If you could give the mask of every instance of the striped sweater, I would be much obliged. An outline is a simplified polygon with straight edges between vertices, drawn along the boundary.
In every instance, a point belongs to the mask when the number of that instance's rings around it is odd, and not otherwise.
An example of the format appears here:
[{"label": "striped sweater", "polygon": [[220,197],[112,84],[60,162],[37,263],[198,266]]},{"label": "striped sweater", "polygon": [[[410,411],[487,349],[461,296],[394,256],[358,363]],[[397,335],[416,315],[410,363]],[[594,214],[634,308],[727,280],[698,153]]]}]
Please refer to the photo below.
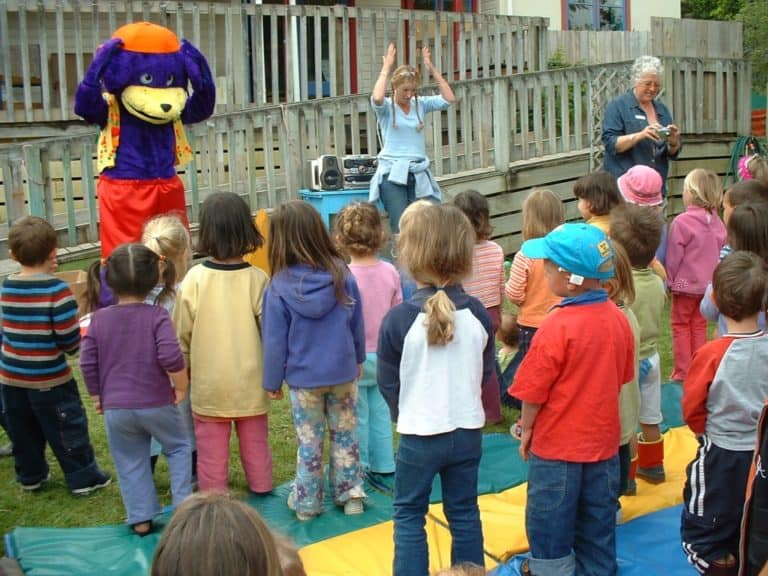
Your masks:
[{"label": "striped sweater", "polygon": [[72,379],[72,373],[64,354],[78,351],[80,340],[79,325],[77,319],[77,304],[67,284],[59,278],[45,274],[30,276],[11,275],[3,282],[0,303],[2,311],[2,346],[0,350],[0,382],[5,385],[38,389],[50,388],[67,382]]}]

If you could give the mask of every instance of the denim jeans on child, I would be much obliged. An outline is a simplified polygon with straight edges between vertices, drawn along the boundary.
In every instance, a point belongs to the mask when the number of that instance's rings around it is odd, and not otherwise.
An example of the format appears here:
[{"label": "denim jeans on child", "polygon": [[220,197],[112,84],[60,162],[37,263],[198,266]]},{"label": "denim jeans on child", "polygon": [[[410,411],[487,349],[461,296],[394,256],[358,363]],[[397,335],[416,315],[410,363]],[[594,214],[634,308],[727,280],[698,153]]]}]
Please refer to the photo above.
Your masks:
[{"label": "denim jeans on child", "polygon": [[329,482],[334,502],[343,505],[348,499],[365,497],[359,458],[356,409],[357,399],[357,383],[351,383],[307,389],[289,388],[292,414],[298,442],[296,476],[294,483],[296,513],[308,515],[316,515],[322,513],[323,493],[323,442],[327,423],[330,442]]},{"label": "denim jeans on child", "polygon": [[590,463],[577,463],[542,459],[530,454],[526,514],[526,530],[531,552],[530,571],[534,576],[614,576],[618,570],[615,545],[615,521],[619,479],[619,466],[618,455],[606,460]]},{"label": "denim jeans on child", "polygon": [[483,566],[483,537],[477,498],[478,469],[482,451],[482,429],[458,429],[451,432],[430,436],[401,435],[396,458],[395,485],[393,508],[395,552],[393,570],[394,576],[427,576],[429,572],[428,550],[425,523],[434,476],[440,474],[442,489],[442,504],[452,538],[451,565],[469,561]]},{"label": "denim jeans on child", "polygon": [[361,466],[363,470],[381,474],[391,474],[395,469],[392,428],[389,409],[376,383],[376,352],[366,353],[366,360],[363,366],[363,374],[358,384],[358,438]]},{"label": "denim jeans on child", "polygon": [[4,385],[2,390],[9,431],[14,443],[15,468],[17,481],[25,485],[33,485],[48,477],[49,469],[45,456],[46,441],[49,444],[63,471],[68,488],[72,490],[90,486],[103,479],[95,461],[93,449],[89,438],[87,417],[74,379],[66,383],[52,388],[41,390]]}]

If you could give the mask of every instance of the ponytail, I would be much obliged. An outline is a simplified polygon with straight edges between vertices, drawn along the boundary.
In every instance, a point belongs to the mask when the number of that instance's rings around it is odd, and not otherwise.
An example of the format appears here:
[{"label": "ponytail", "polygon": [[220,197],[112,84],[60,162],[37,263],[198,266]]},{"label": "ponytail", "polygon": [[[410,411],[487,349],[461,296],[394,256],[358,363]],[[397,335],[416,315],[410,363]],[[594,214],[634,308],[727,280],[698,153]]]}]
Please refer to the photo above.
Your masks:
[{"label": "ponytail", "polygon": [[86,289],[84,294],[82,316],[95,311],[98,309],[101,290],[101,261],[97,259],[88,267],[87,274]]},{"label": "ponytail", "polygon": [[429,345],[444,345],[453,340],[455,332],[455,324],[454,320],[455,306],[443,289],[438,289],[436,293],[427,299],[424,305],[424,310],[427,317],[425,324],[427,328],[427,340]]}]

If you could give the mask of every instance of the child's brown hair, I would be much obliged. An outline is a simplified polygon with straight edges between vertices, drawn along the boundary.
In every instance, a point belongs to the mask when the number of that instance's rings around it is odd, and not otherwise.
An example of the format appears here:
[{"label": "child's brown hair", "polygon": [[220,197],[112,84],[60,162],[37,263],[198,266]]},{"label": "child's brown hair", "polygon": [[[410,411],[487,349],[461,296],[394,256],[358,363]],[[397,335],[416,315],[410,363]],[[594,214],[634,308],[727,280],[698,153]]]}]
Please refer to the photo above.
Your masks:
[{"label": "child's brown hair", "polygon": [[611,210],[610,219],[610,231],[609,235],[614,242],[620,244],[625,251],[633,268],[647,268],[654,258],[661,240],[663,224],[661,217],[657,212],[638,205],[625,203]]},{"label": "child's brown hair", "polygon": [[263,576],[283,576],[278,552],[271,532],[255,509],[223,493],[209,492],[195,494],[179,505],[164,530],[154,554],[151,576],[207,576],[211,574],[249,574]]},{"label": "child's brown hair", "polygon": [[337,241],[344,251],[354,255],[366,255],[376,253],[384,241],[385,235],[381,215],[375,204],[364,202],[354,202],[344,207],[336,216],[334,223]]},{"label": "child's brown hair", "polygon": [[586,201],[589,205],[589,210],[592,215],[597,216],[609,214],[614,207],[624,203],[615,177],[607,171],[600,170],[586,175],[582,177],[575,183],[573,191],[575,196]]},{"label": "child's brown hair", "polygon": [[425,300],[424,309],[427,316],[427,339],[429,345],[445,345],[453,339],[455,330],[454,317],[455,305],[441,288],[459,283],[471,273],[475,234],[469,221],[462,211],[450,204],[421,206],[408,213],[408,217],[401,220],[401,226],[397,249],[401,265],[408,271],[415,281],[438,288],[435,294]]},{"label": "child's brown hair", "polygon": [[736,321],[739,321],[766,310],[766,291],[768,287],[768,271],[764,260],[756,254],[750,251],[740,250],[732,253],[719,263],[715,270],[713,277],[713,293],[715,302],[721,314]]},{"label": "child's brown hair", "polygon": [[16,220],[11,226],[8,234],[8,245],[11,257],[22,265],[31,267],[43,264],[57,247],[58,241],[56,232],[49,222],[39,217],[33,216],[26,216]]},{"label": "child's brown hair", "polygon": [[728,188],[724,195],[724,201],[734,208],[742,204],[760,201],[764,201],[768,202],[768,185],[756,180],[746,180],[736,183]]},{"label": "child's brown hair", "polygon": [[216,192],[206,198],[201,207],[198,246],[198,250],[202,253],[210,256],[217,260],[222,261],[242,256],[259,248],[263,245],[264,239],[255,225],[248,205],[242,197],[230,192]]},{"label": "child's brown hair", "polygon": [[273,276],[278,274],[281,270],[297,264],[303,264],[313,268],[327,270],[332,276],[337,301],[342,304],[347,304],[351,301],[345,287],[345,282],[348,272],[341,254],[333,242],[317,210],[310,204],[302,200],[291,200],[277,206],[270,218],[269,241],[269,263]]},{"label": "child's brown hair", "polygon": [[728,242],[733,250],[745,250],[753,252],[764,259],[768,259],[768,203],[764,202],[742,204],[734,208],[727,225]]},{"label": "child's brown hair", "polygon": [[476,235],[476,239],[480,241],[489,239],[493,231],[493,227],[490,222],[490,210],[488,201],[485,196],[474,190],[467,190],[460,193],[453,199],[453,203],[466,215],[472,225]]}]

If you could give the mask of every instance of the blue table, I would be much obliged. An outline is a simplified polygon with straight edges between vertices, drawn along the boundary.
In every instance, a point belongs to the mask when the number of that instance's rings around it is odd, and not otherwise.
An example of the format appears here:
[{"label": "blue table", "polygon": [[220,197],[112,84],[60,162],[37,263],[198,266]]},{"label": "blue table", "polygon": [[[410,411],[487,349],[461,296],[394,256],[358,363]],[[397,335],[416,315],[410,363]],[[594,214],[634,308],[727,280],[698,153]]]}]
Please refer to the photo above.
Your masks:
[{"label": "blue table", "polygon": [[[325,191],[302,189],[299,190],[300,197],[314,206],[320,214],[327,228],[330,230],[332,223],[332,216],[340,212],[343,207],[352,202],[367,202],[369,195],[369,189],[367,188],[353,189],[331,190]],[[379,201],[377,204],[380,210],[384,209]]]}]

